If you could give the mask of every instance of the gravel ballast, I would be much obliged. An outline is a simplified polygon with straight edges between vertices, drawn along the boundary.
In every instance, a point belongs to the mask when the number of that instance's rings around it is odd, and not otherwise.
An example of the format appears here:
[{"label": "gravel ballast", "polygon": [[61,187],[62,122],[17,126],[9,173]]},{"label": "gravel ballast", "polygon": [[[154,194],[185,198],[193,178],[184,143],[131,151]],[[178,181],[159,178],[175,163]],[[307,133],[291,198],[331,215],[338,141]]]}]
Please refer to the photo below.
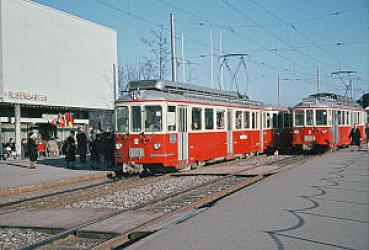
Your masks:
[{"label": "gravel ballast", "polygon": [[148,184],[143,186],[133,188],[129,188],[126,190],[115,192],[113,194],[93,199],[71,204],[66,206],[66,208],[102,208],[125,209],[135,207],[141,204],[143,204],[178,193],[188,188],[194,187],[215,179],[219,177],[209,176],[186,176],[184,177],[174,177],[153,183]]},{"label": "gravel ballast", "polygon": [[25,229],[5,228],[0,228],[0,249],[17,249],[23,246],[29,245],[34,242],[44,239],[51,236],[51,234],[49,234],[29,229]]}]

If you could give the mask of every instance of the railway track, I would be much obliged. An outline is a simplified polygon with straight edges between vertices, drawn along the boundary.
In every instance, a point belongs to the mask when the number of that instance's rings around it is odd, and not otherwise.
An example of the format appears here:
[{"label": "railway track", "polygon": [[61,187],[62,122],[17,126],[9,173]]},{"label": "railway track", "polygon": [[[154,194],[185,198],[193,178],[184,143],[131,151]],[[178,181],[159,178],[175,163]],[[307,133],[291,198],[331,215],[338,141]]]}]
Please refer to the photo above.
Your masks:
[{"label": "railway track", "polygon": [[[267,176],[239,177],[236,172],[229,175],[213,177],[206,181],[195,186],[154,199],[150,201],[138,204],[129,208],[121,209],[111,214],[78,225],[60,232],[56,233],[52,236],[24,247],[23,249],[32,249],[36,248],[45,249],[65,249],[66,245],[70,249],[88,249],[95,246],[95,249],[111,249],[118,246],[125,246],[153,232],[154,231],[142,231],[144,228],[159,222],[173,215],[199,209],[211,205],[216,201],[234,192],[265,178]],[[120,235],[89,233],[84,232],[84,228],[101,222],[132,211],[151,213],[157,215],[152,218]],[[265,161],[261,164],[255,164],[254,168],[263,165],[277,164],[282,167],[301,161],[305,160],[310,157],[294,156],[278,159],[270,161]],[[59,205],[52,204],[52,200],[41,204],[34,201],[27,207],[59,207],[71,201],[61,199]],[[149,179],[148,183],[155,183],[170,178],[183,178],[166,175]],[[250,158],[251,159],[241,160],[238,163],[246,164],[256,159]],[[236,164],[235,160],[219,164]],[[136,180],[129,183],[138,185]],[[113,193],[112,189],[105,193]],[[127,180],[124,186],[128,188]],[[100,191],[99,195],[104,193]],[[80,246],[89,246],[84,248]]]}]

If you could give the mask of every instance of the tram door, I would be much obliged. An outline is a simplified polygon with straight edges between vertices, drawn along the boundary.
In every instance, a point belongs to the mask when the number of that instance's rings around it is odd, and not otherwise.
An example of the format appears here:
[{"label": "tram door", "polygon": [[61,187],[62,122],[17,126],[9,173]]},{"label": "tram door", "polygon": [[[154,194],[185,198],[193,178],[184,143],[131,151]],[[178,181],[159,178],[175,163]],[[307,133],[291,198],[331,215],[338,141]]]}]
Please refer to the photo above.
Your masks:
[{"label": "tram door", "polygon": [[232,124],[232,112],[231,110],[227,110],[227,151],[228,155],[233,155],[233,141]]},{"label": "tram door", "polygon": [[338,126],[338,117],[337,112],[338,111],[334,110],[332,112],[332,136],[333,144],[337,144],[338,142],[339,135]]},{"label": "tram door", "polygon": [[256,117],[259,117],[258,121],[256,121],[256,126],[259,127],[260,131],[259,136],[260,134],[260,152],[262,152],[264,148],[264,136],[265,132],[264,129],[265,117],[265,113],[262,111],[256,113]]},{"label": "tram door", "polygon": [[188,125],[187,118],[187,107],[185,106],[179,106],[178,109],[178,157],[178,161],[184,164],[188,163],[188,134],[187,123]]}]

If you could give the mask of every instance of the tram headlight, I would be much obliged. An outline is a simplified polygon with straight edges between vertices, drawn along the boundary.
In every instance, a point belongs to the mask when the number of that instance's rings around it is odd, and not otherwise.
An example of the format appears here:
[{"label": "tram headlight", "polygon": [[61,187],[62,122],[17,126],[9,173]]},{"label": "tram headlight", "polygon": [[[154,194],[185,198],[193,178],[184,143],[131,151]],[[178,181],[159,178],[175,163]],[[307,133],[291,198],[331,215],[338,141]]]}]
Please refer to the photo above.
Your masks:
[{"label": "tram headlight", "polygon": [[320,132],[323,134],[327,133],[327,131],[328,130],[324,129]]},{"label": "tram headlight", "polygon": [[119,143],[115,144],[116,151],[117,150],[121,149],[123,145],[120,143]]},{"label": "tram headlight", "polygon": [[154,150],[156,150],[160,149],[161,145],[160,143],[155,143],[153,146]]},{"label": "tram headlight", "polygon": [[295,135],[296,134],[299,134],[299,130],[294,130]]}]

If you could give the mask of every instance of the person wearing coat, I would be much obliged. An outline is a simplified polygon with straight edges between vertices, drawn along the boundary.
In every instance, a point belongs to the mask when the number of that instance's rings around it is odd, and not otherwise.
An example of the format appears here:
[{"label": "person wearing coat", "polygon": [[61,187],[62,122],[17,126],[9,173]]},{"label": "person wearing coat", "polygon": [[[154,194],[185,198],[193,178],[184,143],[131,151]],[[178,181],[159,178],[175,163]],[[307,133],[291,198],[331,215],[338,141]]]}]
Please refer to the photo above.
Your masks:
[{"label": "person wearing coat", "polygon": [[76,156],[76,145],[74,137],[76,132],[72,131],[71,130],[70,134],[64,143],[63,147],[63,151],[65,155],[65,160],[68,168],[74,169],[74,163],[76,159],[75,154]]},{"label": "person wearing coat", "polygon": [[86,162],[87,144],[87,137],[83,129],[84,128],[80,128],[80,132],[78,133],[76,137],[77,139],[78,150],[80,155],[80,163],[84,163]]},{"label": "person wearing coat", "polygon": [[35,164],[37,161],[38,154],[37,149],[37,143],[36,145],[37,138],[37,134],[35,133],[30,133],[29,137],[27,141],[28,152],[30,161],[30,165],[29,167],[30,169],[34,169],[36,168]]},{"label": "person wearing coat", "polygon": [[358,150],[360,147],[361,140],[360,142],[361,137],[361,133],[359,129],[355,123],[351,131],[349,136],[351,139],[351,145],[355,145],[358,146]]}]

